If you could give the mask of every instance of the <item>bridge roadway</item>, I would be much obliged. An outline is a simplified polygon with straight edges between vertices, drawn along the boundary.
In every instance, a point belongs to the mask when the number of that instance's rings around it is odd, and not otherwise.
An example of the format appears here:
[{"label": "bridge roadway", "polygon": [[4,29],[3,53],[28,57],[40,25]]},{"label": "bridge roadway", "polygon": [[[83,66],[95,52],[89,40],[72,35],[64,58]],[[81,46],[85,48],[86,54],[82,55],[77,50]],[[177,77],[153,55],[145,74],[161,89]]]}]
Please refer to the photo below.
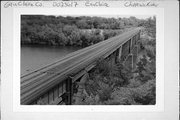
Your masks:
[{"label": "bridge roadway", "polygon": [[114,37],[96,44],[85,48],[74,52],[67,55],[63,58],[55,62],[44,67],[27,74],[21,76],[21,104],[29,104],[52,88],[61,82],[65,80],[70,76],[75,74],[81,70],[85,68],[100,58],[109,55],[116,50],[123,44],[130,39],[140,31],[140,28],[136,28],[134,29],[129,31],[121,34],[122,35],[116,36]]}]

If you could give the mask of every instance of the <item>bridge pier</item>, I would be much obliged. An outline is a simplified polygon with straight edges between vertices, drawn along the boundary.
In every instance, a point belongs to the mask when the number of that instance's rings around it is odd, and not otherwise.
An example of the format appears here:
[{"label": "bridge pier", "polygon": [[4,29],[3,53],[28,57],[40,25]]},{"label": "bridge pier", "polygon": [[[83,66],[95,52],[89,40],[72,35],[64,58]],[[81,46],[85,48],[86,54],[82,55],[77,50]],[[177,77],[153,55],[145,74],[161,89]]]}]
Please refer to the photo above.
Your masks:
[{"label": "bridge pier", "polygon": [[135,46],[134,49],[132,49],[131,53],[126,57],[123,63],[124,65],[133,71],[136,67],[137,55],[138,54],[137,51],[138,53],[137,46]]},{"label": "bridge pier", "polygon": [[132,66],[133,70],[136,68],[136,65],[138,53],[138,45],[136,45],[134,49],[132,55],[134,56],[132,57],[133,61],[132,59],[133,67]]},{"label": "bridge pier", "polygon": [[121,60],[121,56],[122,48],[121,45],[116,51],[115,61],[116,63]]},{"label": "bridge pier", "polygon": [[80,80],[80,82],[77,82],[77,83],[79,87],[78,86],[78,91],[76,95],[74,97],[75,101],[75,105],[79,105],[83,99],[82,98],[82,94],[85,90],[85,84],[87,80],[89,77],[88,71],[86,74],[84,74]]},{"label": "bridge pier", "polygon": [[115,50],[114,52],[110,54],[110,55],[105,58],[108,62],[112,64],[116,63],[116,58],[117,54],[116,56],[117,52]]},{"label": "bridge pier", "polygon": [[134,56],[131,52],[131,61],[132,59],[131,64],[131,69],[133,72],[134,66]]},{"label": "bridge pier", "polygon": [[73,92],[72,89],[73,91],[72,86],[72,78],[69,77],[66,81],[66,100],[65,101],[66,105],[71,105],[72,103],[72,96]]}]

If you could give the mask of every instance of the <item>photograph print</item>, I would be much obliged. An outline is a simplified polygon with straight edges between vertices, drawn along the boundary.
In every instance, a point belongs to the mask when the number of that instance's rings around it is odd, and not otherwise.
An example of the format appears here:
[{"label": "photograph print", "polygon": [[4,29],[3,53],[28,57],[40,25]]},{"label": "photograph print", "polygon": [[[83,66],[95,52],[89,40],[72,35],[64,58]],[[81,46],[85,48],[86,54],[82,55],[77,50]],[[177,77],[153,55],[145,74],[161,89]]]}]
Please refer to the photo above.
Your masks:
[{"label": "photograph print", "polygon": [[99,16],[95,15],[90,16],[60,15],[21,15],[21,38],[20,42],[21,46],[21,59],[20,93],[20,104],[23,105],[155,105],[156,103],[156,15],[147,15],[142,16],[138,15],[120,15],[116,16],[109,15]]}]

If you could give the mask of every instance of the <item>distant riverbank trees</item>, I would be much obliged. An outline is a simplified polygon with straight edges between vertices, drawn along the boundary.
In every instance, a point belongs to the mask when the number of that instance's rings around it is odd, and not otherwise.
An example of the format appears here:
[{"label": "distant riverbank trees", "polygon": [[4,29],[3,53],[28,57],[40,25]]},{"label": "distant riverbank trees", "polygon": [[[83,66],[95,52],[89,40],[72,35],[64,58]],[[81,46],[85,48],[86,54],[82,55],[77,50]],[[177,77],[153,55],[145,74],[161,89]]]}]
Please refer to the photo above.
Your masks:
[{"label": "distant riverbank trees", "polygon": [[113,18],[93,17],[82,16],[80,17],[74,17],[66,16],[68,17],[59,16],[55,16],[33,15],[22,15],[21,18],[21,44],[41,44],[57,46],[78,46],[85,47],[94,44],[107,39],[111,37],[115,36],[123,32],[125,28],[132,27],[142,26],[146,22],[145,20],[141,20],[134,17],[126,18],[116,18],[118,19]]}]

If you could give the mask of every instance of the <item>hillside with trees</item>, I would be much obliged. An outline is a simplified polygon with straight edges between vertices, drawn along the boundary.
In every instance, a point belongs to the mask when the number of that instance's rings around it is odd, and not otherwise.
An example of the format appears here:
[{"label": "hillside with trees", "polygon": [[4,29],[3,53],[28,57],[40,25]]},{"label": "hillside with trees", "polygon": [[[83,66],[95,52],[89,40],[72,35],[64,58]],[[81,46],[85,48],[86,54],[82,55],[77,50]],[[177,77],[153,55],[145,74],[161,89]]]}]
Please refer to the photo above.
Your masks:
[{"label": "hillside with trees", "polygon": [[128,29],[129,28],[141,26],[148,20],[143,20],[135,18],[136,17],[124,18],[109,18],[99,17],[81,16],[77,17],[67,16],[55,16],[35,15],[22,15],[21,18],[21,44],[41,44],[45,45],[62,46],[78,46],[85,47],[99,42],[122,33],[124,31]]}]

